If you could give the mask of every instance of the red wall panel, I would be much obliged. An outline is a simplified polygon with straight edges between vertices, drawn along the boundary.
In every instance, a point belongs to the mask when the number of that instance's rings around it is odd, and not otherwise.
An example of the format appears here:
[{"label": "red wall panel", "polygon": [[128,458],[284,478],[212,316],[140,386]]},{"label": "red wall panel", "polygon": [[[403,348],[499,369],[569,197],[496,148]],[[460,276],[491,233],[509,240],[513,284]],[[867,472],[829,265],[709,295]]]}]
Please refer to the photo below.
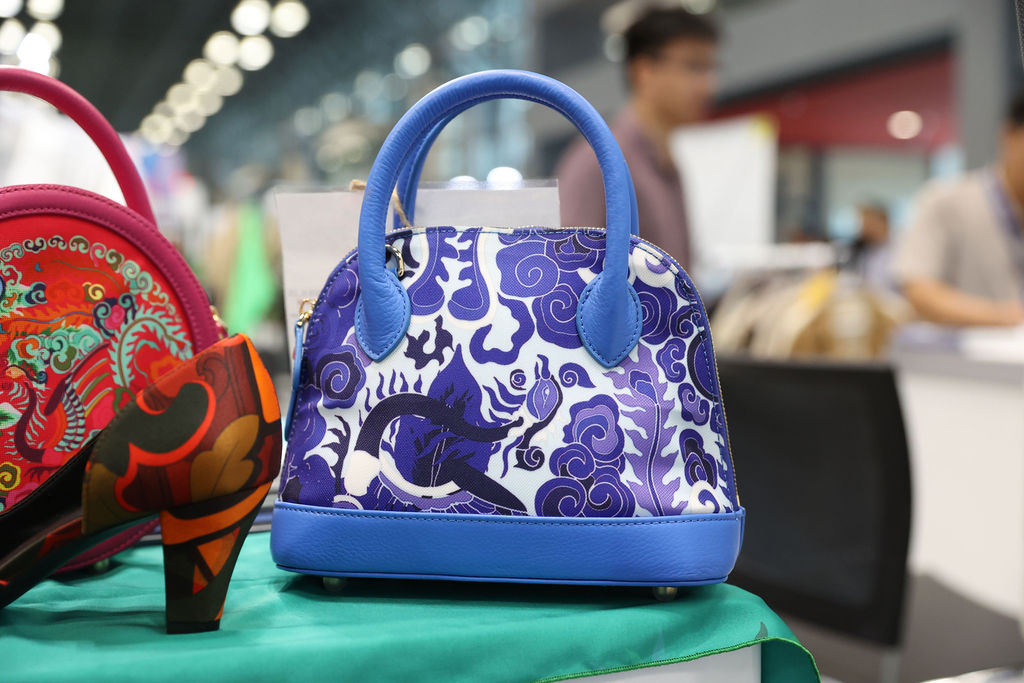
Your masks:
[{"label": "red wall panel", "polygon": [[[730,102],[715,111],[715,119],[758,112],[773,116],[779,129],[780,145],[796,144],[814,146],[868,146],[927,150],[958,141],[954,108],[952,54],[945,52],[899,60],[833,76]],[[892,113],[901,110],[915,110],[922,118],[923,126],[919,135],[909,140],[897,140],[887,131],[887,121]]]}]

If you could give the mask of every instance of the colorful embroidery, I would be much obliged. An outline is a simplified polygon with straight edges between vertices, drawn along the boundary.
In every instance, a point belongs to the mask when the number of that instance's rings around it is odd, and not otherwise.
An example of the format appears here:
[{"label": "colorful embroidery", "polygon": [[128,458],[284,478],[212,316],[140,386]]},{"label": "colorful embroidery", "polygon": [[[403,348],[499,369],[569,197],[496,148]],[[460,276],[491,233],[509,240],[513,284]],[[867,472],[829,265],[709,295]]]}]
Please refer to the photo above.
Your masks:
[{"label": "colorful embroidery", "polygon": [[[18,465],[8,462],[2,462],[0,465],[0,494],[9,492],[17,488],[21,482],[21,469]],[[0,512],[4,509],[3,503],[0,503]]]},{"label": "colorful embroidery", "polygon": [[21,472],[20,483],[8,489],[0,487],[0,507],[9,508],[31,492],[111,420],[136,393],[193,353],[191,341],[181,318],[180,303],[160,274],[128,241],[81,221],[62,217],[18,218],[3,227],[9,241],[0,253],[0,468],[15,467]]},{"label": "colorful embroidery", "polygon": [[554,516],[655,516],[737,510],[725,425],[705,314],[689,280],[670,259],[649,244],[633,241],[630,278],[644,308],[640,345],[617,368],[605,369],[592,359],[580,343],[575,318],[579,295],[604,264],[604,234],[600,230],[482,229],[427,228],[395,234],[393,244],[403,255],[413,316],[406,341],[381,363],[373,363],[356,344],[353,321],[358,289],[357,262],[350,256],[331,276],[307,328],[300,375],[281,482],[282,501],[356,509]]}]

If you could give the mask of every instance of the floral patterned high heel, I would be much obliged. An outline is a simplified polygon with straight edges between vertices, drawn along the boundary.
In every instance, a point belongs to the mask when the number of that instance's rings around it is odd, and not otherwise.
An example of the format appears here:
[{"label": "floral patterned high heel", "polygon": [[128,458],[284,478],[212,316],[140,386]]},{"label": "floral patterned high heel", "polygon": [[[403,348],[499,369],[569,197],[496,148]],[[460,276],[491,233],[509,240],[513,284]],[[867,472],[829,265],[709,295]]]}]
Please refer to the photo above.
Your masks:
[{"label": "floral patterned high heel", "polygon": [[143,519],[159,516],[164,551],[167,627],[169,634],[217,630],[229,582],[241,545],[280,466],[282,436],[278,402],[271,380],[248,338],[238,335],[218,342],[174,369],[143,391],[103,431],[19,505],[0,517],[0,607],[7,605],[73,557]]}]

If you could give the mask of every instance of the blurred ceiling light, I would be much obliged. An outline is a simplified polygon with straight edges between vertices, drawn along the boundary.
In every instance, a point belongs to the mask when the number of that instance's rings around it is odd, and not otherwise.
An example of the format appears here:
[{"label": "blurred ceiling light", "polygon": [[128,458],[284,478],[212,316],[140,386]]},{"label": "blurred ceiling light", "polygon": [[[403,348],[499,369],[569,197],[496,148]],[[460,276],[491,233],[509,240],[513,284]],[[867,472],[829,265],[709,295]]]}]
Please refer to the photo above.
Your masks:
[{"label": "blurred ceiling light", "polygon": [[174,130],[174,126],[169,118],[156,113],[145,116],[140,125],[139,131],[145,140],[154,145],[159,145],[166,142]]},{"label": "blurred ceiling light", "polygon": [[64,8],[64,0],[28,0],[26,7],[27,13],[34,18],[38,20],[52,21],[59,17]]},{"label": "blurred ceiling light", "polygon": [[27,62],[19,61],[17,65],[18,67],[39,73],[39,74],[48,75],[49,69],[49,61],[47,60],[46,62],[40,63]]},{"label": "blurred ceiling light", "polygon": [[339,122],[345,119],[351,111],[351,103],[349,98],[342,93],[336,92],[332,92],[323,96],[320,105],[326,120],[333,123]]},{"label": "blurred ceiling light", "polygon": [[629,0],[623,0],[605,9],[600,18],[601,27],[606,35],[611,35],[622,34],[637,18],[638,10],[636,3]]},{"label": "blurred ceiling light", "polygon": [[42,36],[28,32],[17,47],[16,54],[22,66],[43,73],[47,73],[49,69],[49,61],[52,55],[52,51],[48,42]]},{"label": "blurred ceiling light", "polygon": [[472,49],[486,43],[490,36],[490,25],[484,17],[475,15],[463,19],[452,27],[449,37],[454,47],[464,51]]},{"label": "blurred ceiling light", "polygon": [[217,69],[212,89],[216,94],[226,97],[236,94],[241,88],[243,84],[243,76],[240,70],[233,66],[222,66]]},{"label": "blurred ceiling light", "polygon": [[370,124],[378,126],[383,126],[394,120],[392,103],[381,97],[364,101],[362,114],[364,119]]},{"label": "blurred ceiling light", "polygon": [[168,137],[165,143],[173,147],[178,147],[182,145],[190,138],[188,133],[178,129],[174,129]]},{"label": "blurred ceiling light", "polygon": [[488,173],[486,179],[487,183],[499,187],[517,187],[521,185],[523,181],[523,176],[516,168],[500,166],[492,169]]},{"label": "blurred ceiling light", "polygon": [[209,117],[217,113],[221,108],[223,103],[223,99],[219,94],[209,91],[200,91],[196,97],[196,110],[205,117]]},{"label": "blurred ceiling light", "polygon": [[191,110],[195,108],[195,103],[196,89],[191,85],[184,83],[177,83],[170,88],[167,92],[166,99],[167,103],[174,109],[175,113]]},{"label": "blurred ceiling light", "polygon": [[178,129],[188,133],[192,133],[199,130],[205,123],[205,117],[197,111],[193,110],[177,111],[174,118],[174,125]]},{"label": "blurred ceiling light", "polygon": [[270,30],[276,36],[284,38],[292,37],[300,33],[309,23],[309,12],[305,5],[299,0],[282,0],[274,6],[270,18]]},{"label": "blurred ceiling light", "polygon": [[910,110],[901,110],[893,113],[889,116],[886,125],[888,133],[893,137],[900,140],[908,140],[917,137],[921,132],[923,128],[923,121],[921,116],[918,112]]},{"label": "blurred ceiling light", "polygon": [[262,35],[253,35],[245,37],[240,43],[238,54],[238,66],[245,70],[254,71],[264,68],[271,60],[274,54],[274,49],[270,40]]},{"label": "blurred ceiling light", "polygon": [[54,23],[47,21],[37,21],[30,30],[29,33],[39,35],[47,41],[53,53],[58,51],[62,43],[62,35],[60,30]]},{"label": "blurred ceiling light", "polygon": [[0,54],[14,54],[18,48],[26,34],[25,28],[18,19],[11,18],[4,20],[0,27]]},{"label": "blurred ceiling light", "polygon": [[502,42],[510,42],[518,38],[522,31],[522,27],[519,18],[514,15],[508,14],[504,14],[494,17],[491,21],[491,32],[495,40]]},{"label": "blurred ceiling light", "polygon": [[340,151],[334,145],[325,145],[318,148],[315,155],[315,159],[318,166],[324,171],[328,173],[334,173],[343,169],[344,165],[344,160]]},{"label": "blurred ceiling light", "polygon": [[705,14],[711,12],[714,8],[716,4],[716,0],[681,0],[681,3],[685,9],[694,14]]},{"label": "blurred ceiling light", "polygon": [[327,173],[335,173],[341,171],[347,166],[359,164],[366,159],[370,151],[369,142],[364,134],[356,130],[338,131],[328,137],[321,143],[316,152],[316,164]]},{"label": "blurred ceiling light", "polygon": [[209,90],[213,85],[216,78],[216,67],[210,62],[204,59],[194,59],[186,67],[183,73],[183,81],[201,90]]},{"label": "blurred ceiling light", "polygon": [[616,62],[620,62],[625,59],[626,51],[626,45],[625,40],[622,34],[617,33],[606,36],[603,46],[603,53],[609,61]]},{"label": "blurred ceiling light", "polygon": [[429,51],[424,45],[417,43],[413,43],[404,48],[394,59],[394,67],[397,74],[401,77],[411,79],[423,75],[430,68],[431,62],[431,55]]},{"label": "blurred ceiling light", "polygon": [[390,73],[383,78],[382,83],[382,88],[383,94],[389,101],[400,101],[408,94],[408,83],[396,73]]},{"label": "blurred ceiling light", "polygon": [[0,0],[0,17],[7,18],[16,16],[21,10],[23,4],[22,0]]},{"label": "blurred ceiling light", "polygon": [[354,81],[354,90],[356,95],[361,99],[365,101],[371,101],[377,99],[382,94],[383,84],[383,77],[377,72],[370,70],[362,70],[356,77]]},{"label": "blurred ceiling light", "polygon": [[293,125],[296,131],[301,136],[306,137],[310,137],[321,131],[323,124],[323,118],[320,109],[315,107],[304,107],[297,110],[293,117]]},{"label": "blurred ceiling light", "polygon": [[169,119],[174,116],[174,108],[165,101],[162,101],[155,105],[152,113],[163,117]]},{"label": "blurred ceiling light", "polygon": [[216,64],[228,66],[233,64],[237,61],[239,54],[239,40],[236,35],[229,31],[218,31],[211,36],[205,44],[203,53],[205,57]]},{"label": "blurred ceiling light", "polygon": [[230,19],[232,27],[240,34],[244,36],[253,36],[261,34],[268,27],[271,17],[271,9],[268,0],[242,0],[232,12]]},{"label": "blurred ceiling light", "polygon": [[341,152],[343,161],[349,164],[356,164],[365,160],[369,153],[369,142],[363,133],[353,131],[338,137],[335,143]]}]

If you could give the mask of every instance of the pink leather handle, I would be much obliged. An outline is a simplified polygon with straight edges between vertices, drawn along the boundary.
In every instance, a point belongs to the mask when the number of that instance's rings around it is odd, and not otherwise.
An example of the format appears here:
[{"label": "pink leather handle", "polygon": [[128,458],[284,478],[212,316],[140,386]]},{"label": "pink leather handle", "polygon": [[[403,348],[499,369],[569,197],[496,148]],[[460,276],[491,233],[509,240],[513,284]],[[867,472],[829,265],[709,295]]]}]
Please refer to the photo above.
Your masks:
[{"label": "pink leather handle", "polygon": [[124,196],[126,205],[151,223],[155,224],[155,218],[143,183],[119,136],[102,115],[91,103],[71,88],[56,79],[17,67],[0,66],[0,90],[25,93],[46,101],[71,118],[94,142],[109,165]]}]

